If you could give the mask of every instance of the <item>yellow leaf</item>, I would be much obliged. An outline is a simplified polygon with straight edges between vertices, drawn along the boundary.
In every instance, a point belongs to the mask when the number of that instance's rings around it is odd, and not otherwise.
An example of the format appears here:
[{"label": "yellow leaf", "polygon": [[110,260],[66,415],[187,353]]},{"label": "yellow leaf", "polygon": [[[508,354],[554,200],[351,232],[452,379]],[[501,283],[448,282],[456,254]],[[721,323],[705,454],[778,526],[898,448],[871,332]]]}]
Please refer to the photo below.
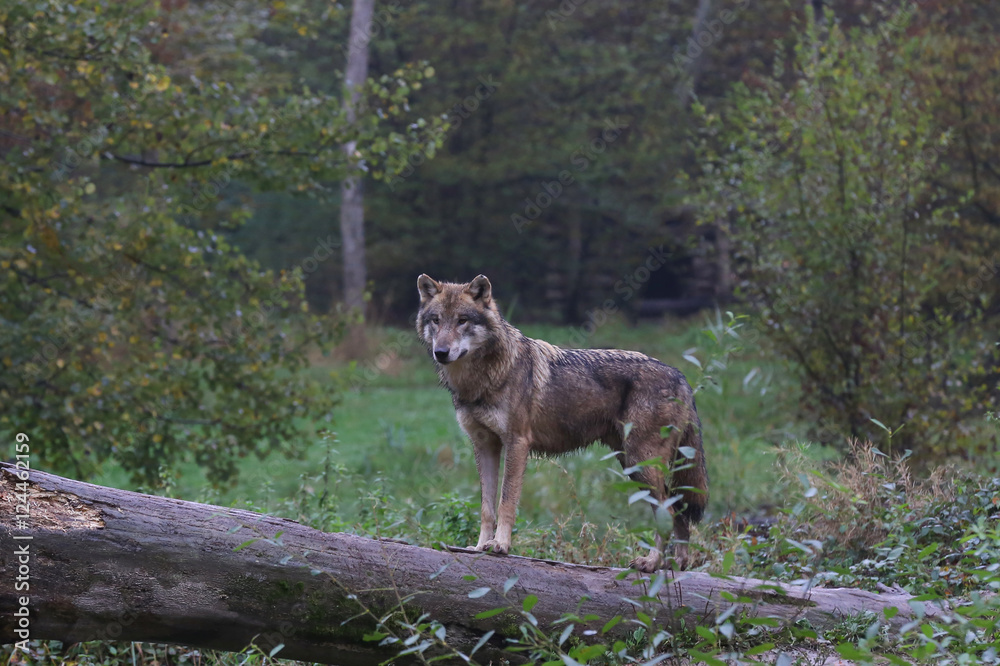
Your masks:
[{"label": "yellow leaf", "polygon": [[59,369],[63,368],[65,364],[64,360],[60,358],[56,359],[56,364]]},{"label": "yellow leaf", "polygon": [[87,183],[84,188],[85,195],[86,194],[93,194],[96,190],[96,186],[92,183]]}]

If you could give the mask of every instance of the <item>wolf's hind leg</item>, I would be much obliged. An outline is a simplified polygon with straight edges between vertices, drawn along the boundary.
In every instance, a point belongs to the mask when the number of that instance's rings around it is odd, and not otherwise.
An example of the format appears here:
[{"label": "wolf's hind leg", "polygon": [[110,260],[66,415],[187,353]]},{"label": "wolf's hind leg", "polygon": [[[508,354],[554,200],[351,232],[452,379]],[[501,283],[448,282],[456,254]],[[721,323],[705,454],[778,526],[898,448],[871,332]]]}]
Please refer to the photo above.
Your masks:
[{"label": "wolf's hind leg", "polygon": [[[654,466],[645,466],[630,475],[633,480],[647,484],[653,499],[660,505],[666,498],[666,488],[664,475],[662,470]],[[655,544],[646,556],[639,556],[632,560],[630,567],[644,573],[652,573],[658,570],[663,562],[663,556],[664,539],[657,528],[655,538]],[[643,460],[637,460],[626,450],[625,463],[629,465],[634,465]],[[652,508],[655,517],[656,508],[655,504]]]},{"label": "wolf's hind leg", "polygon": [[683,570],[687,568],[689,557],[690,525],[690,519],[685,513],[679,512],[673,512],[674,528],[673,556],[667,559],[667,567],[674,570]]}]

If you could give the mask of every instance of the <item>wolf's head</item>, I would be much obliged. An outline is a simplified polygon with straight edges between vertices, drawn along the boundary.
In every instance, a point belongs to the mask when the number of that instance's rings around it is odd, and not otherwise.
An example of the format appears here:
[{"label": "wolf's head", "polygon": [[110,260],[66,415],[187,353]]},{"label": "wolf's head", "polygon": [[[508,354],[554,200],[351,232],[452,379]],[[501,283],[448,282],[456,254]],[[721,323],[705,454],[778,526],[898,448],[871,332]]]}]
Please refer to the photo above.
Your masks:
[{"label": "wolf's head", "polygon": [[420,303],[417,321],[417,332],[436,362],[443,365],[455,362],[488,346],[495,331],[502,320],[492,296],[491,285],[486,276],[480,275],[468,283],[462,284],[435,281],[426,274],[421,274],[417,281]]}]

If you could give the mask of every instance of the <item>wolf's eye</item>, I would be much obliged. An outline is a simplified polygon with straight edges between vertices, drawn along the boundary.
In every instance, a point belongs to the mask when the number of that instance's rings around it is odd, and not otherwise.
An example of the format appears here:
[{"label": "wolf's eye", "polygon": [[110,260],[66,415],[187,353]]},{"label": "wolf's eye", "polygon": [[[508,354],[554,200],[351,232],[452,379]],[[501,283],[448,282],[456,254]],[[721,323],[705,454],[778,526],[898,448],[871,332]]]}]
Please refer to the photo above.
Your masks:
[{"label": "wolf's eye", "polygon": [[435,324],[438,324],[440,321],[440,317],[435,314],[430,316],[430,321]]},{"label": "wolf's eye", "polygon": [[468,322],[468,318],[464,316],[460,316],[457,320],[458,325],[462,325]]}]

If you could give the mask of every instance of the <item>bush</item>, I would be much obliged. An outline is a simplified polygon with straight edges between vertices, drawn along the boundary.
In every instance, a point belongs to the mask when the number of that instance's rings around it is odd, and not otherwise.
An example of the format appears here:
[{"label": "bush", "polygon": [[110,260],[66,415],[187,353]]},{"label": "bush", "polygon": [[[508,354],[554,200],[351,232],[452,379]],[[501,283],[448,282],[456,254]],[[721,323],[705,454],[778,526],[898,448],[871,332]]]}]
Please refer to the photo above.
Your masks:
[{"label": "bush", "polygon": [[[846,35],[830,15],[829,34],[821,39],[816,24],[808,24],[786,71],[780,62],[772,76],[735,85],[724,116],[695,105],[703,127],[696,148],[704,173],[699,201],[704,222],[721,225],[734,241],[740,293],[757,309],[765,335],[801,375],[803,414],[817,424],[811,435],[823,442],[842,441],[839,432],[867,440],[883,435],[871,421],[879,418],[893,427],[907,424],[895,442],[923,456],[962,452],[973,433],[967,421],[980,418],[997,401],[995,336],[985,324],[979,290],[956,289],[982,268],[980,259],[952,249],[949,239],[969,232],[951,200],[935,185],[945,167],[939,158],[950,141],[950,131],[937,126],[928,101],[920,97],[913,70],[923,43],[899,30],[886,31],[857,29]],[[995,235],[984,235],[984,247],[995,241]]]}]

